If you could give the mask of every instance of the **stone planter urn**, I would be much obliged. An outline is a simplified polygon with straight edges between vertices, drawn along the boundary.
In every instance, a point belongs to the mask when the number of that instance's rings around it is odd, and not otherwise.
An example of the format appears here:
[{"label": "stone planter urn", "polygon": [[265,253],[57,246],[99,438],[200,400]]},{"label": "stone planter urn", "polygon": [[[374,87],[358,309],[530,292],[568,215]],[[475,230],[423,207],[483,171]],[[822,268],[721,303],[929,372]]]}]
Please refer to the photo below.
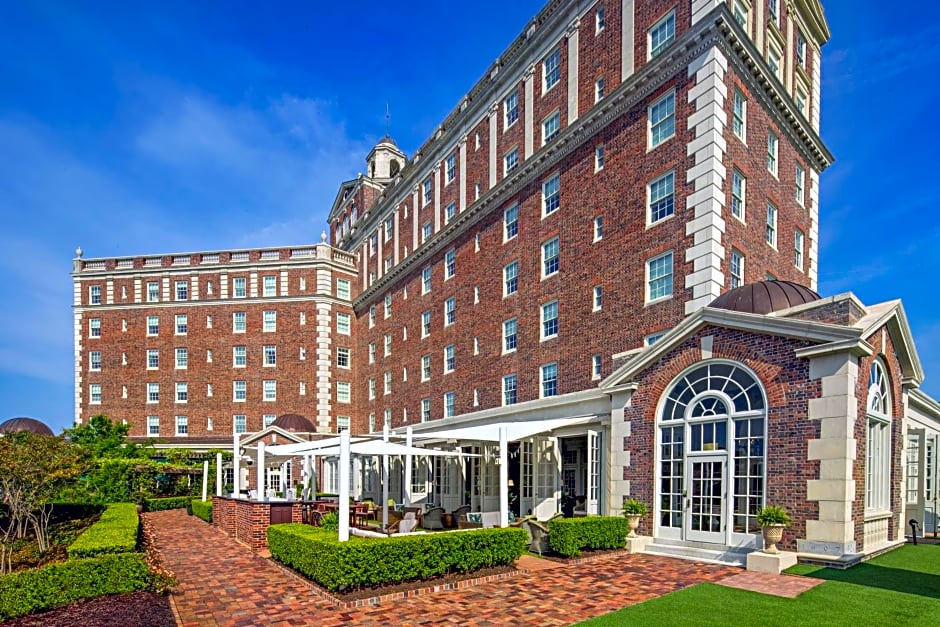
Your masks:
[{"label": "stone planter urn", "polygon": [[782,538],[785,525],[781,524],[775,524],[771,525],[766,525],[762,527],[762,531],[764,540],[764,547],[763,552],[770,554],[777,554],[781,551],[775,545],[782,540]]},{"label": "stone planter urn", "polygon": [[629,532],[627,537],[632,538],[638,537],[636,531],[639,525],[640,520],[642,516],[638,514],[633,515],[627,515],[626,517],[627,519]]}]

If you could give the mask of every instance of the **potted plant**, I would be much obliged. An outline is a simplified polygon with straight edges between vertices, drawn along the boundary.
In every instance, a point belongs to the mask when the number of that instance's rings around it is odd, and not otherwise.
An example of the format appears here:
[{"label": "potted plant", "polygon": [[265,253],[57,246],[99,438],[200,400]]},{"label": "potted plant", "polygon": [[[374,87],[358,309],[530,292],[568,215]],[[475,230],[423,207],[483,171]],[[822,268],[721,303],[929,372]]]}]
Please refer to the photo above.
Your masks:
[{"label": "potted plant", "polygon": [[636,530],[639,524],[640,518],[648,513],[648,506],[644,503],[635,499],[631,498],[624,501],[622,508],[624,516],[627,518],[629,530],[628,537],[633,538],[637,537]]},{"label": "potted plant", "polygon": [[792,524],[792,520],[787,511],[782,507],[774,505],[768,505],[757,512],[757,521],[762,530],[764,541],[764,553],[775,554],[780,553],[775,544],[781,541],[784,529]]}]

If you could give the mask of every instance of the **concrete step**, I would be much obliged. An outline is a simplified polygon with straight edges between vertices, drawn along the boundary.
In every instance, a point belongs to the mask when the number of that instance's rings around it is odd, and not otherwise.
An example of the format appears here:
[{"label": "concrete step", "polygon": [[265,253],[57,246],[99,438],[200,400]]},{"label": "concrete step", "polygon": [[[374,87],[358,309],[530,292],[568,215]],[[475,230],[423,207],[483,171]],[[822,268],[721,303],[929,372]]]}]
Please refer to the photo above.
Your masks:
[{"label": "concrete step", "polygon": [[657,539],[643,551],[647,554],[678,558],[707,563],[711,563],[739,567],[745,567],[747,555],[750,551],[745,549],[738,549],[717,545],[701,543],[683,543]]}]

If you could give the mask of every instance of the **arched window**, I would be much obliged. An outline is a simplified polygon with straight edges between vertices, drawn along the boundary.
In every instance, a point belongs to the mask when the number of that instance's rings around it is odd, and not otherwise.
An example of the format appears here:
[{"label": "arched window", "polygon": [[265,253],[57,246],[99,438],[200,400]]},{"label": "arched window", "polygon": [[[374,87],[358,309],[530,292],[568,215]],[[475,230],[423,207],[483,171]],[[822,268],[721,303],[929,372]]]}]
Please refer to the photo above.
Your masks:
[{"label": "arched window", "polygon": [[886,511],[890,509],[891,433],[891,398],[889,388],[889,382],[883,362],[878,358],[870,366],[867,397],[866,492],[865,505],[868,512]]}]

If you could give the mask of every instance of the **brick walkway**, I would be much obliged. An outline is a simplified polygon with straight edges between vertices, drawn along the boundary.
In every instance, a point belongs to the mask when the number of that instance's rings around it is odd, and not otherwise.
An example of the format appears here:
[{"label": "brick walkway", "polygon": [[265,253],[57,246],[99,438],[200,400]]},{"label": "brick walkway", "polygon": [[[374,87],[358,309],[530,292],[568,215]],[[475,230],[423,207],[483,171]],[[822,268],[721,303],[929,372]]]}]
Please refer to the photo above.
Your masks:
[{"label": "brick walkway", "polygon": [[337,609],[313,593],[309,585],[199,520],[178,510],[147,514],[154,526],[158,549],[181,583],[172,596],[182,625],[290,625],[315,624],[327,627],[344,624],[377,625],[465,624],[478,625],[568,625],[704,581],[718,581],[741,570],[653,556],[632,555],[527,573],[510,579],[459,590],[426,594],[369,608]]}]

